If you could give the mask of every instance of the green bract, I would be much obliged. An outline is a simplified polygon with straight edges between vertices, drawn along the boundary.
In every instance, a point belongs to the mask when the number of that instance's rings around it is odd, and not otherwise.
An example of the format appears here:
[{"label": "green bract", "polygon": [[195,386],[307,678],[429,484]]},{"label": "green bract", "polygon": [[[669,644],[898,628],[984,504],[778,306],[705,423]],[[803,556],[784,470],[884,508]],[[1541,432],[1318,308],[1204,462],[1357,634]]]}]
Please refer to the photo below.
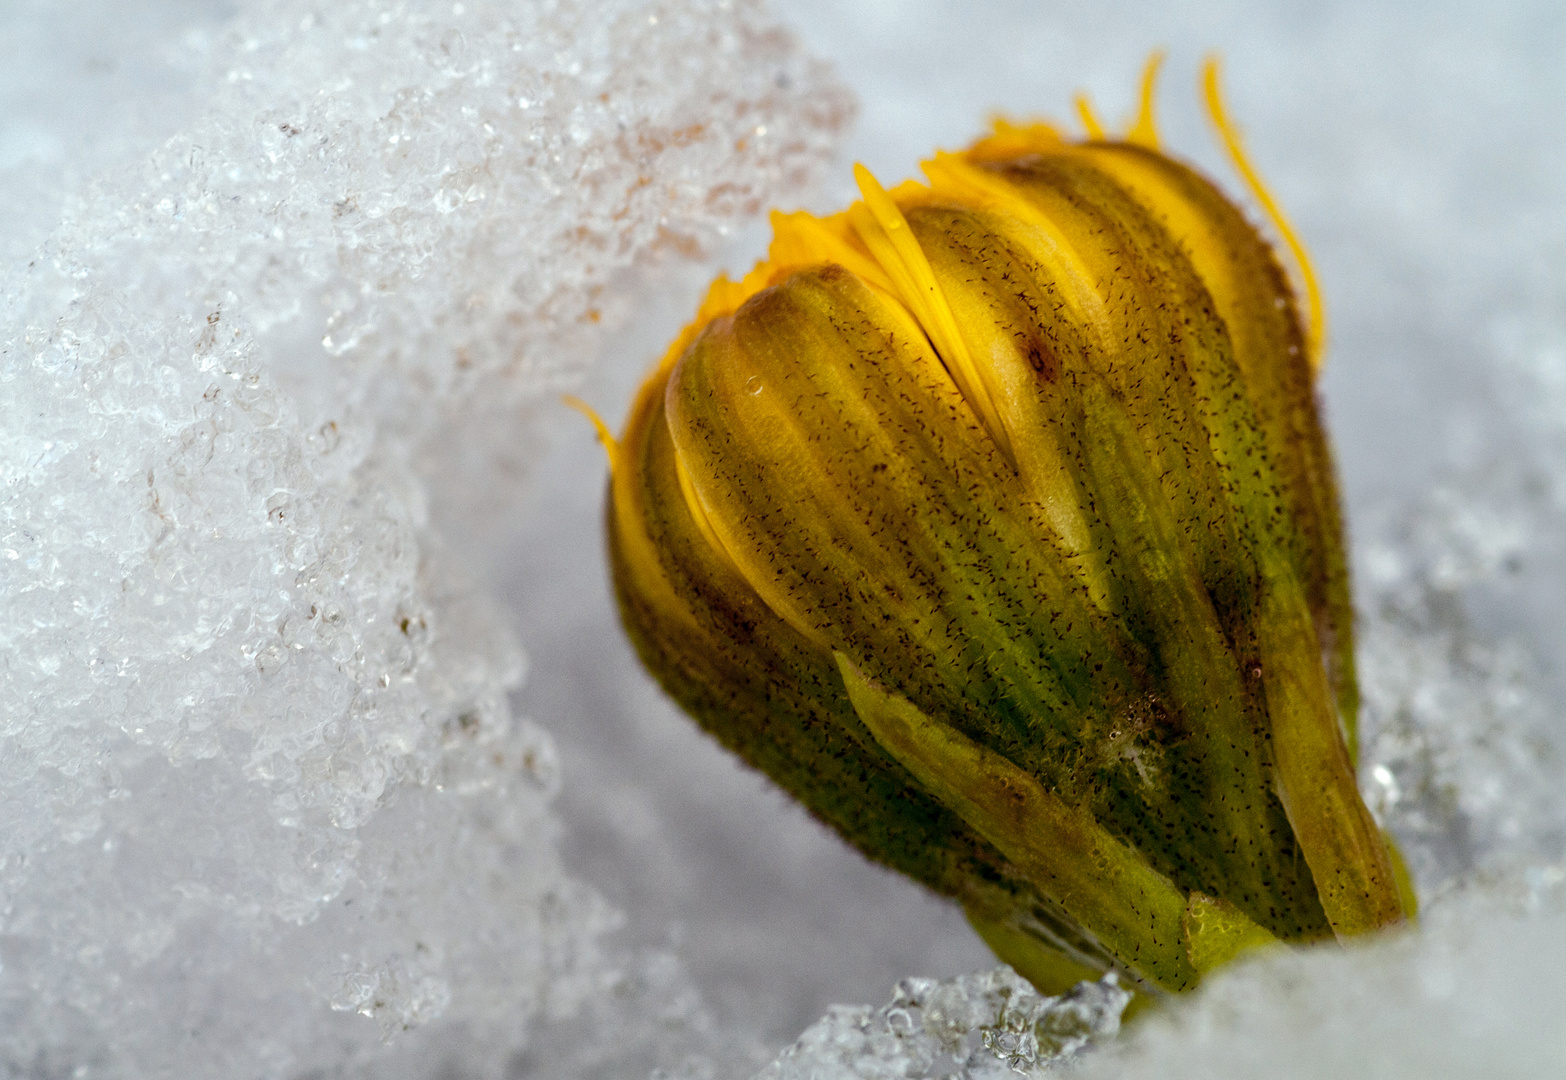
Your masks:
[{"label": "green bract", "polygon": [[1180,991],[1246,947],[1358,934],[1405,918],[1393,857],[1358,796],[1351,754],[1355,708],[1351,615],[1333,469],[1314,405],[1312,350],[1284,273],[1258,233],[1208,181],[1159,152],[1146,117],[1128,141],[1067,142],[1051,129],[1004,126],[966,152],[926,162],[928,182],[885,191],[861,169],[862,201],[836,217],[777,216],[771,257],[739,284],[720,279],[694,323],[643,387],[611,459],[610,558],[625,625],[649,670],[700,723],[868,855],[959,901],[995,951],[1048,992],[1115,968],[1149,989]]}]

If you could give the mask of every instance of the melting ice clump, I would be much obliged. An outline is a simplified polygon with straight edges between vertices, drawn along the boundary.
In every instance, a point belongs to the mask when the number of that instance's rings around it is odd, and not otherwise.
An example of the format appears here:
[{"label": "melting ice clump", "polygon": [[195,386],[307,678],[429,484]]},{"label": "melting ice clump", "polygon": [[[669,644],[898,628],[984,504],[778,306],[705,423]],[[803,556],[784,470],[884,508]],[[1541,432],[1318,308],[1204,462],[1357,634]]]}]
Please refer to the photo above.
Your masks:
[{"label": "melting ice clump", "polygon": [[1131,996],[1110,976],[1100,982],[1084,982],[1062,997],[1043,996],[1007,966],[950,980],[908,979],[899,984],[890,1003],[880,1008],[839,1006],[810,1028],[755,1080],[821,1080],[838,1077],[872,1080],[934,1080],[958,1075],[973,1080],[999,1080],[1032,1075],[1119,1031],[1120,1016]]},{"label": "melting ice clump", "polygon": [[320,4],[261,2],[206,38],[190,124],[138,164],[101,177],[65,203],[65,221],[0,277],[0,901],[0,1074],[23,1077],[434,1075],[448,1059],[468,1074],[497,1074],[527,1039],[530,1018],[564,1014],[623,983],[599,947],[616,914],[559,868],[549,805],[558,770],[549,737],[506,705],[524,665],[508,626],[442,550],[443,506],[480,506],[518,465],[522,409],[579,372],[636,270],[667,254],[696,255],[745,217],[803,185],[826,158],[851,108],[842,91],[749,4],[712,0],[590,3]]}]

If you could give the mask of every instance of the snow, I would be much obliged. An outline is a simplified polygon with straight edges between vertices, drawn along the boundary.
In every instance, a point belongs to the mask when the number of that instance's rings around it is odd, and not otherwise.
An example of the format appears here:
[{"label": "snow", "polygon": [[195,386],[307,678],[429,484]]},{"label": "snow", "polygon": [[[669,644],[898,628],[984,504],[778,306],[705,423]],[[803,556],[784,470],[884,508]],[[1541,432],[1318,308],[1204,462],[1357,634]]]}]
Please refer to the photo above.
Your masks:
[{"label": "snow", "polygon": [[936,146],[960,146],[994,109],[1068,117],[1071,93],[1086,88],[1110,118],[1127,114],[1146,52],[1169,48],[1159,113],[1166,142],[1233,186],[1196,107],[1195,71],[1206,50],[1223,51],[1230,108],[1317,261],[1331,306],[1324,394],[1354,535],[1366,712],[1362,785],[1418,874],[1428,909],[1420,932],[1361,947],[1258,957],[1157,1017],[1094,1013],[1098,1041],[1062,1044],[1091,1076],[1542,1074],[1562,999],[1562,701],[1566,438],[1566,147],[1549,137],[1566,96],[1566,25],[1550,4],[986,3],[681,3],[227,4],[190,0],[61,5],[25,0],[0,12],[0,573],[0,1076],[250,1076],[849,1077],[1050,1072],[1053,1059],[988,1053],[1053,1013],[1000,972],[954,910],[863,861],[701,737],[639,671],[615,624],[599,547],[604,461],[586,426],[552,399],[571,386],[615,424],[640,374],[689,314],[715,258],[743,270],[763,247],[753,211],[775,201],[827,208],[850,198],[853,159],[893,182]]}]

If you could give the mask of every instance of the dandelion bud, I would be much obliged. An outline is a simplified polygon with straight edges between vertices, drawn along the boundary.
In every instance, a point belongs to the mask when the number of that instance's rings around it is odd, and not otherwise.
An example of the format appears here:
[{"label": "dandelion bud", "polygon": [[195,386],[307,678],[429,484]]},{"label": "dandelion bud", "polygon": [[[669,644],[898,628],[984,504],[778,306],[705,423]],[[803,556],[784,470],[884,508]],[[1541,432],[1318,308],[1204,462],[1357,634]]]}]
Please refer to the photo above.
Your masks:
[{"label": "dandelion bud", "polygon": [[1148,990],[1179,991],[1247,947],[1360,934],[1406,917],[1395,859],[1358,795],[1352,758],[1355,700],[1351,620],[1337,491],[1312,392],[1320,301],[1304,325],[1286,274],[1261,236],[1209,181],[1158,151],[1148,106],[1127,140],[1068,141],[1050,128],[1004,125],[966,151],[925,162],[926,181],[885,190],[861,167],[862,200],[836,216],[776,215],[770,256],[740,283],[723,280],[637,396],[623,437],[611,445],[610,558],[624,623],[647,668],[704,727],[866,854],[959,901],[995,951],[1049,992],[1113,968]]}]

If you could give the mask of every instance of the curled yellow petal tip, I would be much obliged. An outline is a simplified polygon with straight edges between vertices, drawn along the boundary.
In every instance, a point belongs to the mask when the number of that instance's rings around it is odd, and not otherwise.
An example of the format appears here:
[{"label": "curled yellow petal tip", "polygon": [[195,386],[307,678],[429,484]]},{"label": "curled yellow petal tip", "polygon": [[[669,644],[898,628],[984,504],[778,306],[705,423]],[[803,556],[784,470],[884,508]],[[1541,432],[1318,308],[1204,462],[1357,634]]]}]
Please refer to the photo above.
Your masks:
[{"label": "curled yellow petal tip", "polygon": [[606,453],[611,472],[614,471],[619,453],[619,444],[612,431],[598,413],[582,399],[574,395],[566,394],[560,398],[563,404],[583,415],[593,425],[598,438]]},{"label": "curled yellow petal tip", "polygon": [[1154,149],[1158,149],[1159,141],[1154,114],[1156,81],[1166,55],[1163,50],[1155,50],[1150,55],[1144,67],[1139,90],[1139,106],[1136,118],[1126,134],[1126,141]]},{"label": "curled yellow petal tip", "polygon": [[1088,138],[1095,140],[1103,140],[1108,136],[1105,127],[1097,115],[1089,95],[1085,92],[1079,92],[1073,96],[1073,105]]},{"label": "curled yellow petal tip", "polygon": [[[1155,118],[1156,81],[1166,55],[1162,49],[1152,51],[1145,63],[1139,85],[1137,113],[1122,137],[1124,141],[1152,149],[1158,149],[1159,141]],[[1096,112],[1089,94],[1079,91],[1073,98],[1073,105],[1089,140],[1105,140],[1111,137],[1106,126]]]},{"label": "curled yellow petal tip", "polygon": [[1227,114],[1220,87],[1220,61],[1216,55],[1209,55],[1204,62],[1202,72],[1204,99],[1208,114],[1234,167],[1275,228],[1288,249],[1303,290],[1307,314],[1306,341],[1308,357],[1314,370],[1319,369],[1323,360],[1326,325],[1324,302],[1319,282],[1308,252],[1286,215],[1245,153],[1239,130]]}]

